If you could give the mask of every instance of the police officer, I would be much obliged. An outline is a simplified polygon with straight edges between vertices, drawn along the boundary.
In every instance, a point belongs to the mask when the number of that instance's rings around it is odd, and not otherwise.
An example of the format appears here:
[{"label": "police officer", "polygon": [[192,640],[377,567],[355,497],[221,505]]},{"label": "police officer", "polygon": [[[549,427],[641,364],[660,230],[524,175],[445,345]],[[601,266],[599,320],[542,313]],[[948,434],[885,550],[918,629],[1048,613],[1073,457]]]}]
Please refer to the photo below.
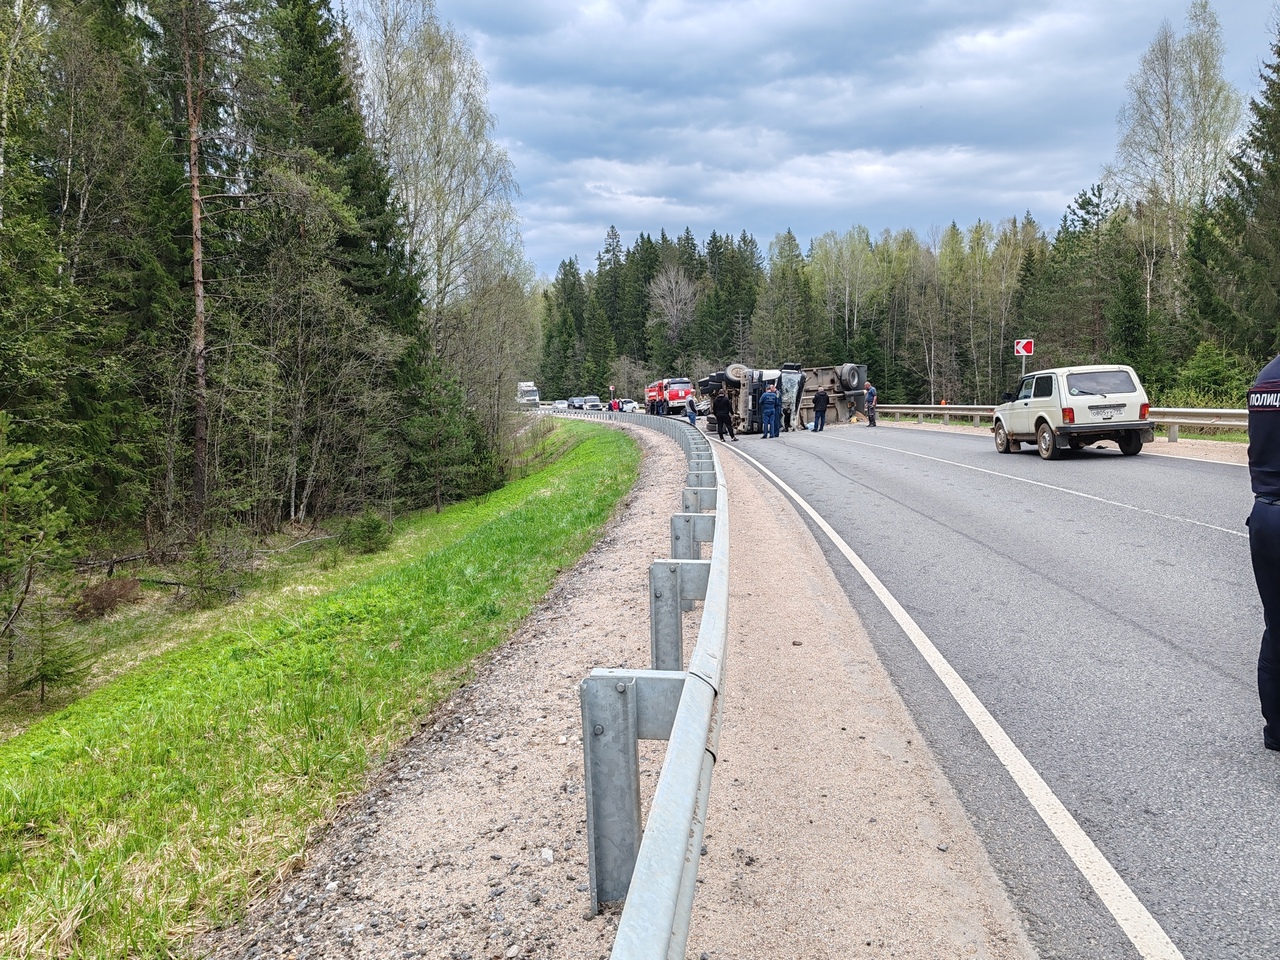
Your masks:
[{"label": "police officer", "polygon": [[1248,459],[1255,502],[1248,521],[1251,560],[1264,614],[1264,624],[1257,669],[1259,697],[1264,721],[1264,745],[1270,750],[1280,750],[1280,356],[1276,356],[1259,374],[1248,394]]}]

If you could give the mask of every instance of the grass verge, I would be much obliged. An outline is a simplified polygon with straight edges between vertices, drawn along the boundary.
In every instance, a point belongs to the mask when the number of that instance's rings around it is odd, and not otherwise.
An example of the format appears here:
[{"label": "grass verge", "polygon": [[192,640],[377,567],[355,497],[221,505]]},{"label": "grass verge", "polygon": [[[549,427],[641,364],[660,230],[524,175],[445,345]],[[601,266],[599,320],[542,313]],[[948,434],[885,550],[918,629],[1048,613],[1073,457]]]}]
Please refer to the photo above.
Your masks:
[{"label": "grass verge", "polygon": [[467,677],[477,655],[504,641],[544,594],[560,570],[570,567],[589,547],[638,472],[639,449],[624,435],[587,424],[563,424],[576,445],[553,464],[482,501],[415,518],[396,546],[418,541],[424,548],[392,569],[283,615],[265,616],[176,646],[0,745],[0,955],[20,957],[168,957],[184,935],[233,916],[251,896],[300,859],[309,832],[328,821],[343,800],[359,790],[368,771],[411,732],[414,723]]}]

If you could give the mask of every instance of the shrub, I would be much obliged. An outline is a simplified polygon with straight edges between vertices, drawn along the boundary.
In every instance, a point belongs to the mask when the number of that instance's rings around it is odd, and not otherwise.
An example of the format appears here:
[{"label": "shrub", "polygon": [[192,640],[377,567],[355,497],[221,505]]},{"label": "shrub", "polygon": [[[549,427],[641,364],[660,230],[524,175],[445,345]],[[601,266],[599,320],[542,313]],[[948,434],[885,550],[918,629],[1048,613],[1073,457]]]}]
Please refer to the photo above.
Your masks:
[{"label": "shrub", "polygon": [[353,552],[370,554],[383,551],[389,547],[393,538],[391,524],[372,508],[368,507],[359,516],[346,520],[338,541]]},{"label": "shrub", "polygon": [[140,582],[135,578],[110,578],[84,589],[73,607],[73,615],[77,620],[85,621],[102,617],[114,611],[120,604],[136,602],[140,594]]}]

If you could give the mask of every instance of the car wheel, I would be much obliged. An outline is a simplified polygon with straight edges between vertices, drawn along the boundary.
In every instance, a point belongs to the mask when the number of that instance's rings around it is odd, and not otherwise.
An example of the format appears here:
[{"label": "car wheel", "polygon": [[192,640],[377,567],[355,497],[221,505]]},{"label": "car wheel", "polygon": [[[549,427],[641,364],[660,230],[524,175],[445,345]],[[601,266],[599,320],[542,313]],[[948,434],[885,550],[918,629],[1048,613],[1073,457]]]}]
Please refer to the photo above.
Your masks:
[{"label": "car wheel", "polygon": [[999,453],[1006,454],[1011,452],[1010,442],[1004,425],[1002,421],[997,420],[994,429],[994,440],[996,449]]},{"label": "car wheel", "polygon": [[1055,460],[1059,458],[1060,454],[1053,431],[1048,423],[1042,422],[1037,429],[1037,448],[1042,459],[1049,460]]},{"label": "car wheel", "polygon": [[1143,445],[1142,437],[1136,432],[1129,432],[1121,435],[1118,444],[1123,455],[1128,456],[1133,456],[1139,453]]}]

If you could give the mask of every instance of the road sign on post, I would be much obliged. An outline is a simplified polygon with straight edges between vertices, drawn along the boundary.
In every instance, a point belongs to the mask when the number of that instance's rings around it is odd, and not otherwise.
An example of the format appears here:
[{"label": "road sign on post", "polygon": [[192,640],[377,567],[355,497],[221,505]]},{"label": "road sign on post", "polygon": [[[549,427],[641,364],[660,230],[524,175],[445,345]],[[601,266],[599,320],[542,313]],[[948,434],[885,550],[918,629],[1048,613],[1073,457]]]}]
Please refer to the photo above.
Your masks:
[{"label": "road sign on post", "polygon": [[1034,354],[1034,339],[1015,339],[1014,348],[1014,355],[1022,358],[1022,375],[1026,374],[1026,358]]}]

